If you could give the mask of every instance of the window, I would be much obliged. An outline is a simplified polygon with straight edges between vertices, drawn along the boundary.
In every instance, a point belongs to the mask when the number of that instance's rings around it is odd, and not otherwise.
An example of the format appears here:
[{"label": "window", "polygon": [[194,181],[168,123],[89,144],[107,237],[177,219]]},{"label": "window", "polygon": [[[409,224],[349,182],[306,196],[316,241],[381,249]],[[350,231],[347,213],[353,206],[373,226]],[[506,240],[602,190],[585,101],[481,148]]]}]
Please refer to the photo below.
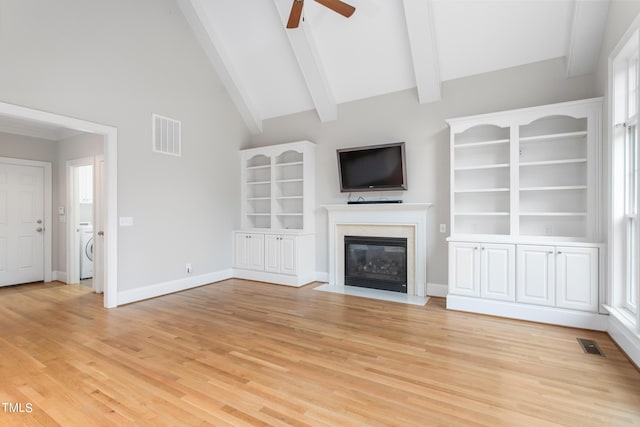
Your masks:
[{"label": "window", "polygon": [[612,181],[611,190],[613,194],[612,219],[613,232],[611,238],[613,250],[611,260],[613,272],[612,283],[611,305],[626,313],[630,321],[638,328],[639,324],[638,319],[638,283],[640,279],[640,226],[638,168],[640,149],[638,145],[638,110],[639,99],[638,92],[639,71],[640,33],[635,31],[613,59],[612,126]]},{"label": "window", "polygon": [[638,215],[637,202],[638,196],[637,181],[638,177],[637,170],[638,159],[637,140],[637,126],[634,119],[632,122],[625,123],[625,206],[626,228],[625,235],[626,247],[625,268],[626,272],[625,277],[625,286],[623,306],[630,311],[635,314],[637,309],[636,298],[638,286]]}]

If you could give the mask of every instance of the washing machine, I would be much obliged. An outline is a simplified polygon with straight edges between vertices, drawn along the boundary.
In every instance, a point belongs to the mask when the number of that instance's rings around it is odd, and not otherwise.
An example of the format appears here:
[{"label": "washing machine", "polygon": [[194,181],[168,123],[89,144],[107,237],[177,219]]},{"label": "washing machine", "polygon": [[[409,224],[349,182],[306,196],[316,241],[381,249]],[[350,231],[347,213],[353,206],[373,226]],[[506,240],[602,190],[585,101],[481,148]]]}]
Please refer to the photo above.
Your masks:
[{"label": "washing machine", "polygon": [[79,228],[80,240],[80,280],[85,279],[92,278],[93,274],[93,228],[92,224],[86,223],[81,223]]}]

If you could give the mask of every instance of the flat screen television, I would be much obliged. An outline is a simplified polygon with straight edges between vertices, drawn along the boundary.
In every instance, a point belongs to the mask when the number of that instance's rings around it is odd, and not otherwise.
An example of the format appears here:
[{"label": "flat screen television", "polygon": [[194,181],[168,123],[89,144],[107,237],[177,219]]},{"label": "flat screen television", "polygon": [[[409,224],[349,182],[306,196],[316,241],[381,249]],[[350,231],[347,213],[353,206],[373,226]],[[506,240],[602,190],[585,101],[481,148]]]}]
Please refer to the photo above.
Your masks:
[{"label": "flat screen television", "polygon": [[405,162],[405,142],[343,149],[337,149],[339,175],[341,192],[388,191],[407,190],[407,184]]}]

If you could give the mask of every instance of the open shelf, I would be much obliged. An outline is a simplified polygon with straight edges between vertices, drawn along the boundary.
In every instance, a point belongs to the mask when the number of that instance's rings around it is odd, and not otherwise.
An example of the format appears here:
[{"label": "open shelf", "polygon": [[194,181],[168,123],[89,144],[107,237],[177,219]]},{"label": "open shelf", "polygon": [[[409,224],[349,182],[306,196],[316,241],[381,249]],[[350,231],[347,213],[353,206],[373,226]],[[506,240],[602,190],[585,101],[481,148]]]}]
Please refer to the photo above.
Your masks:
[{"label": "open shelf", "polygon": [[243,181],[242,196],[243,228],[263,228],[275,230],[283,229],[313,231],[313,221],[305,221],[306,215],[313,216],[314,162],[314,144],[306,141],[249,149],[241,151]]},{"label": "open shelf", "polygon": [[291,162],[281,163],[277,163],[276,166],[279,167],[285,167],[290,166],[303,165],[303,161],[293,161]]},{"label": "open shelf", "polygon": [[270,168],[270,164],[266,164],[268,165],[249,166],[245,169],[249,170],[253,170],[268,169]]},{"label": "open shelf", "polygon": [[508,216],[510,212],[458,212],[454,214],[457,216]]},{"label": "open shelf", "polygon": [[486,146],[490,145],[503,144],[507,144],[511,141],[508,139],[501,139],[499,140],[494,140],[475,142],[459,144],[454,145],[454,148],[458,149],[459,148],[469,148]]},{"label": "open shelf", "polygon": [[486,164],[488,165],[471,166],[457,167],[453,170],[458,171],[466,171],[475,170],[490,169],[503,168],[507,168],[509,167],[509,163],[502,163],[498,164]]},{"label": "open shelf", "polygon": [[595,144],[599,144],[599,135],[590,135],[590,121],[599,119],[601,103],[588,101],[563,104],[453,119],[448,121],[451,127],[451,235],[467,234],[476,235],[506,234],[536,236],[557,236],[584,240],[595,233],[594,209],[600,187],[592,188],[599,178],[593,175],[598,171]]},{"label": "open shelf", "polygon": [[588,189],[586,185],[576,185],[572,186],[553,186],[531,187],[521,187],[520,190],[521,192],[528,191],[559,191],[580,190],[584,190]]},{"label": "open shelf", "polygon": [[491,188],[469,189],[460,189],[454,190],[454,193],[482,193],[503,192],[508,192],[509,188],[504,187],[500,187],[498,188]]},{"label": "open shelf", "polygon": [[537,216],[542,217],[546,216],[550,217],[559,216],[587,216],[586,212],[522,212],[521,211],[520,216]]},{"label": "open shelf", "polygon": [[587,136],[587,131],[577,131],[575,132],[569,132],[550,134],[536,135],[538,136],[522,137],[520,138],[520,142],[545,141],[551,140],[558,141],[569,141],[573,138],[579,137],[583,137]]},{"label": "open shelf", "polygon": [[588,159],[584,158],[575,158],[573,159],[549,160],[543,161],[525,162],[521,162],[520,165],[521,167],[536,166],[560,165],[576,163],[586,163]]}]

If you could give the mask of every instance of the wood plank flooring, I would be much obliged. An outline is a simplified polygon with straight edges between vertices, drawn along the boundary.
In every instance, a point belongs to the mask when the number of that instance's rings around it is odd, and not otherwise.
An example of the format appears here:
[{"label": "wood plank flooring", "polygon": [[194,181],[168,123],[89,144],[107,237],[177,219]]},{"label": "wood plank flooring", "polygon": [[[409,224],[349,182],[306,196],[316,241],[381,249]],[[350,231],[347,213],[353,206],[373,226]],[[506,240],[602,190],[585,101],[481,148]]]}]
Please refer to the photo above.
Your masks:
[{"label": "wood plank flooring", "polygon": [[[32,406],[32,412],[12,413],[6,405],[0,406],[0,425],[50,425],[77,426],[108,425],[369,426],[485,425],[532,426],[558,425],[607,426],[640,425],[640,373],[604,333],[509,320],[444,310],[444,299],[433,298],[425,308],[315,291],[312,285],[299,289],[239,280],[230,280],[110,310],[102,309],[102,297],[81,286],[54,283],[0,288],[0,402]],[[595,339],[607,357],[584,354],[575,338]]]}]

